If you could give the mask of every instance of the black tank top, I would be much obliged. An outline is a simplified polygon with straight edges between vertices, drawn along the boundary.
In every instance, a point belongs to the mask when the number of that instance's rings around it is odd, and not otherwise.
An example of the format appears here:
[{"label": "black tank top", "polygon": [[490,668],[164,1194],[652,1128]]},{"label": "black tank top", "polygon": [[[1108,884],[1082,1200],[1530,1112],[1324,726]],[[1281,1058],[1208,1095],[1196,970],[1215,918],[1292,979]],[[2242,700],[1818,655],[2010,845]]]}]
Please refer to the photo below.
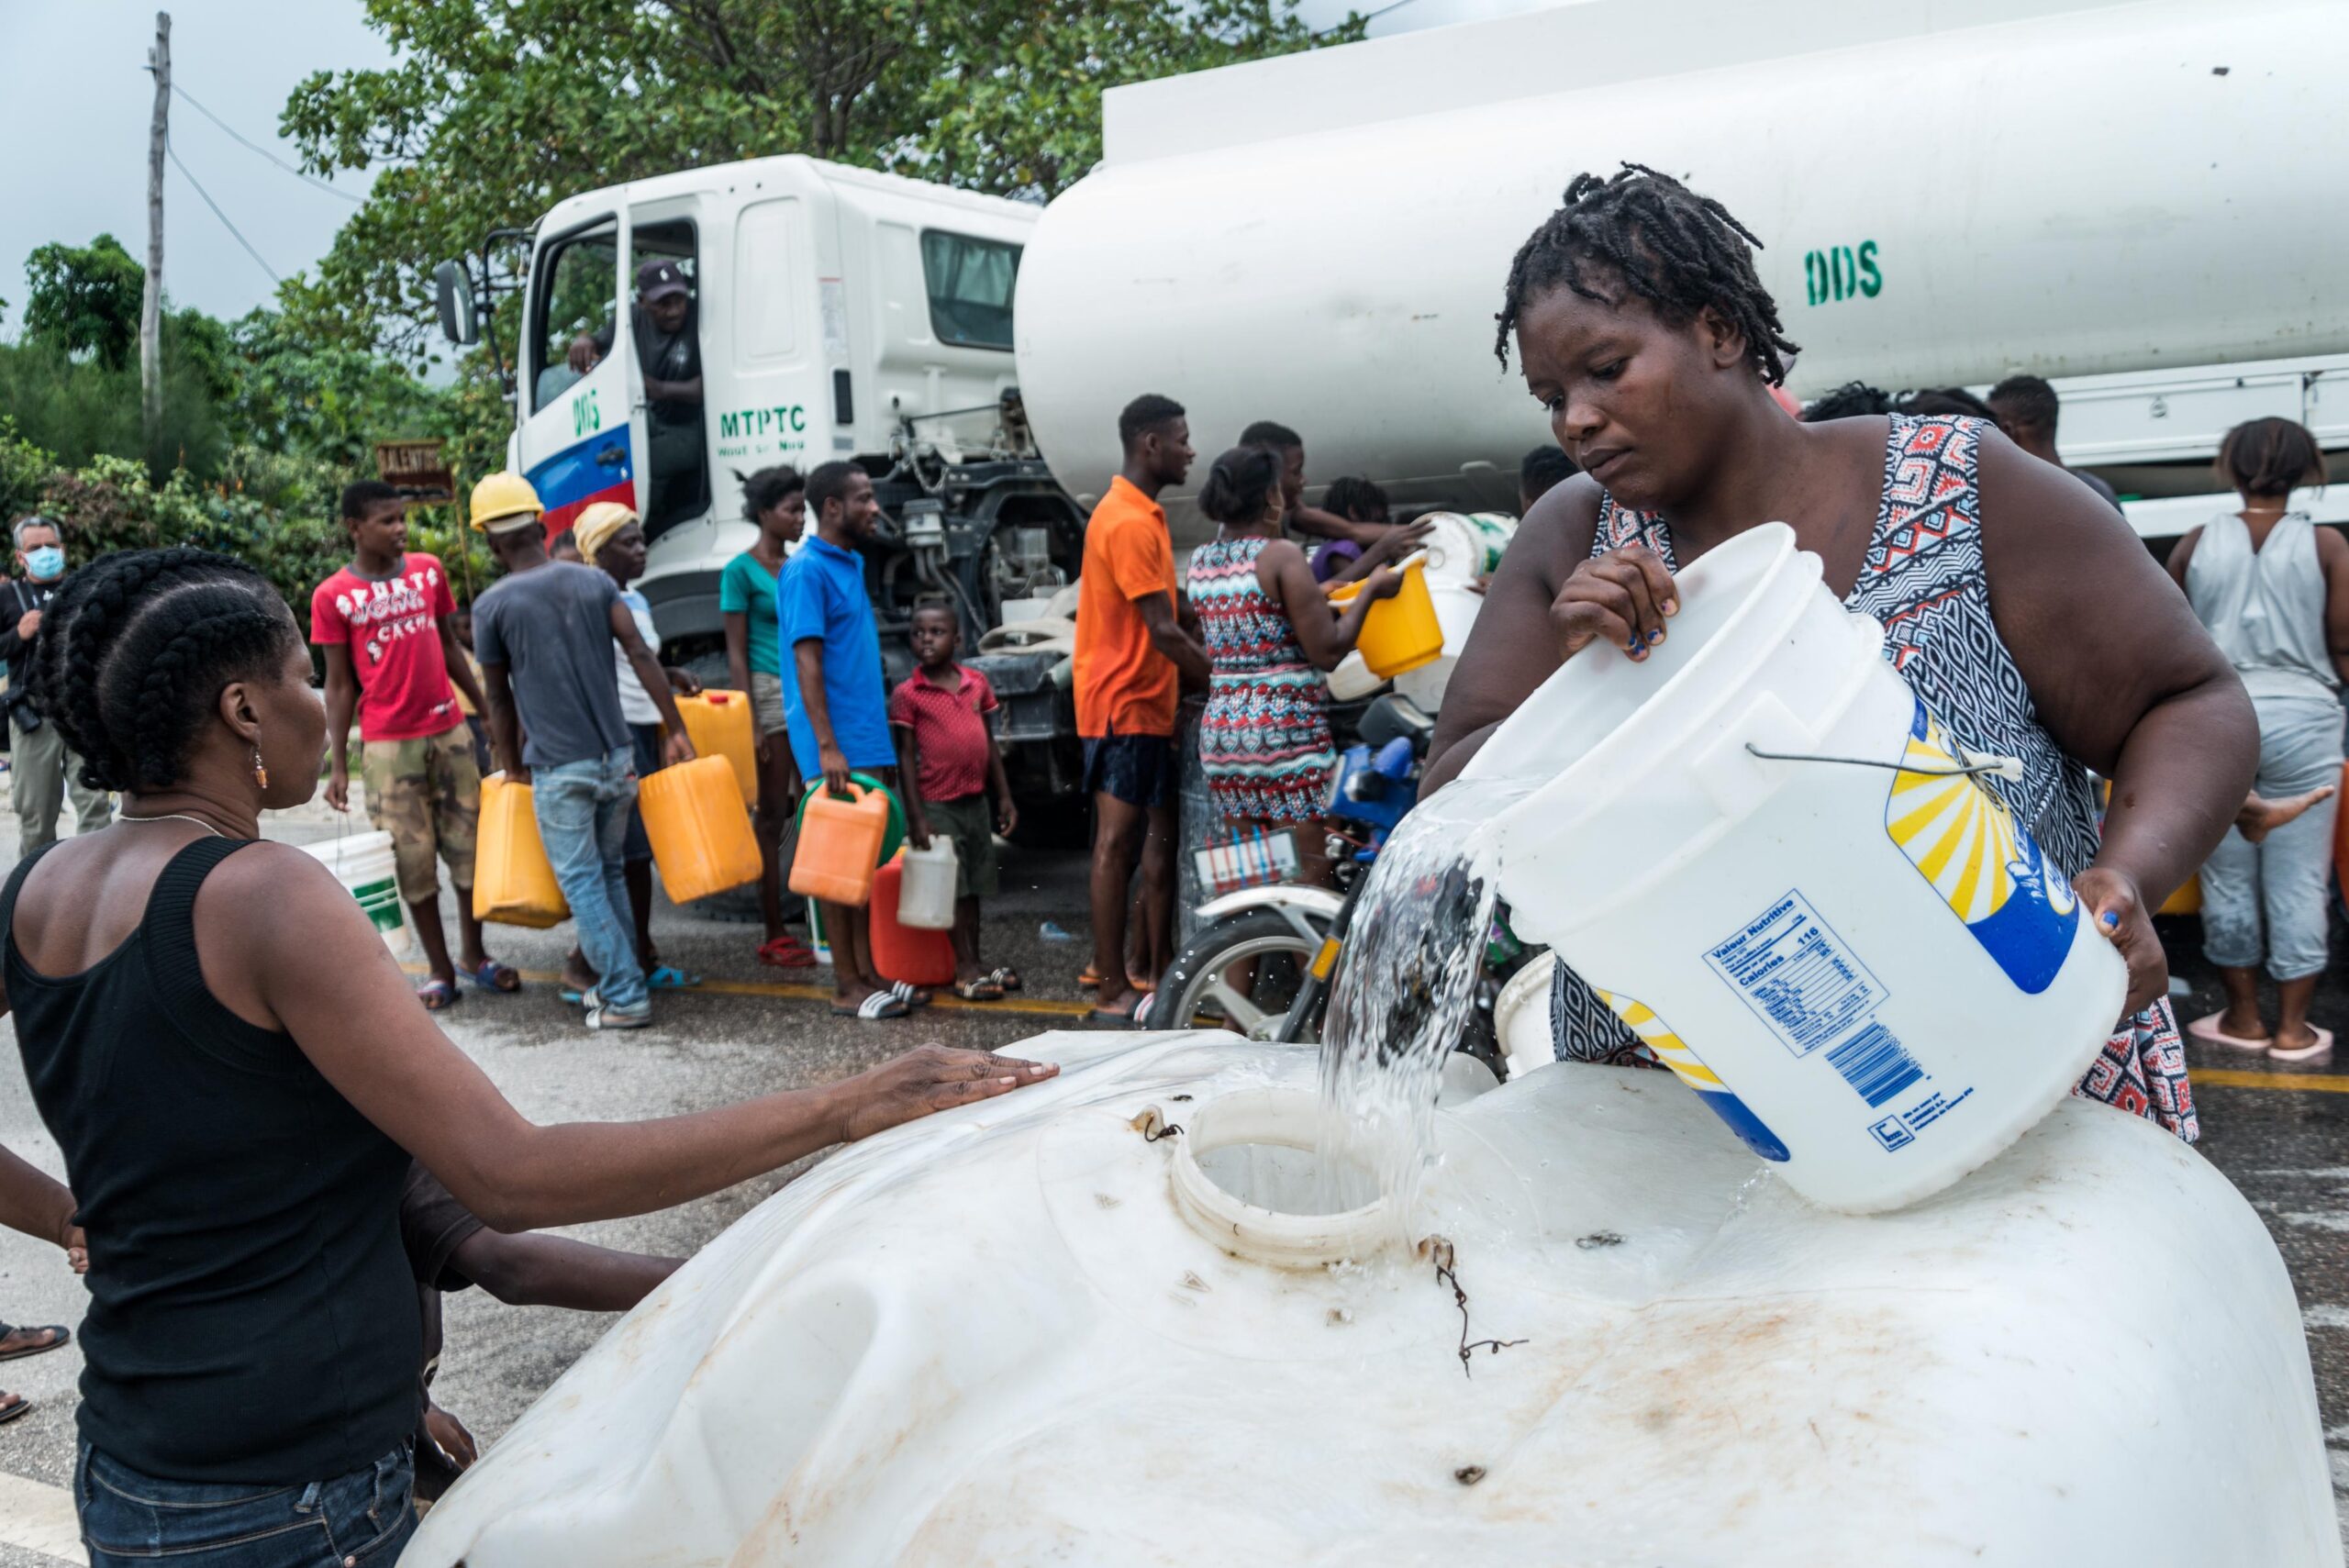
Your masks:
[{"label": "black tank top", "polygon": [[44,977],[28,967],[13,938],[17,897],[39,852],[19,864],[0,895],[6,991],[34,1102],[61,1149],[88,1240],[90,1306],[82,1329],[81,1435],[134,1470],[185,1482],[292,1483],[337,1477],[373,1462],[406,1438],[415,1425],[421,1341],[417,1294],[399,1239],[397,1202],[408,1157],[337,1093],[287,1035],[245,1022],[209,994],[201,976],[191,917],[198,889],[214,866],[251,841],[208,838],[185,846],[157,878],[141,925],[111,954],[72,978]]}]

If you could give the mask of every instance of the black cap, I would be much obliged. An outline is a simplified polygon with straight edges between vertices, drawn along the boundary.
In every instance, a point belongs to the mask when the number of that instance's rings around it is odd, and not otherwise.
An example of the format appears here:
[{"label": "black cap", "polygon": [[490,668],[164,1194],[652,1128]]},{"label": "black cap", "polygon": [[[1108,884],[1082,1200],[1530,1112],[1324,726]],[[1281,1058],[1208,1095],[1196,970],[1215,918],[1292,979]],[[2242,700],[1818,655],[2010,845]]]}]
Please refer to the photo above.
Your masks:
[{"label": "black cap", "polygon": [[641,263],[636,272],[636,289],[640,302],[649,305],[669,296],[689,295],[689,284],[674,261],[662,259],[652,259]]}]

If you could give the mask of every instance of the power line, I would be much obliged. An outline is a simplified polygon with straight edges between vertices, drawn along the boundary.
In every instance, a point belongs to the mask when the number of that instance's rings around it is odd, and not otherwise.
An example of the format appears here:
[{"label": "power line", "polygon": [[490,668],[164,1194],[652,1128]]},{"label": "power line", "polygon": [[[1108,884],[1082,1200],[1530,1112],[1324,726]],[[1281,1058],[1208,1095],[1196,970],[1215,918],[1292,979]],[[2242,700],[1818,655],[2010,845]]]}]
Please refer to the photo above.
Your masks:
[{"label": "power line", "polygon": [[232,139],[281,170],[293,175],[314,188],[354,205],[363,205],[365,198],[351,194],[311,175],[295,166],[286,162],[266,149],[246,138],[173,83],[170,91],[198,111]]},{"label": "power line", "polygon": [[282,285],[283,280],[266,262],[195,178],[171,145],[166,142],[166,152],[171,161],[180,172],[199,196],[248,254],[274,283]]}]

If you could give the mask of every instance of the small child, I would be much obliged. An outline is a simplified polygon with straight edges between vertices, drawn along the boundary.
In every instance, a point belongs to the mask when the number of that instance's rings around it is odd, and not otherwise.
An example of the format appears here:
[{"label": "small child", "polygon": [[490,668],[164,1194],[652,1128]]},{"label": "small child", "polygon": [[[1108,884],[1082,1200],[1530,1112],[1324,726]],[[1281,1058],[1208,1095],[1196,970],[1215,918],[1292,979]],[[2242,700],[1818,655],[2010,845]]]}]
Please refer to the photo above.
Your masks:
[{"label": "small child", "polygon": [[993,1000],[1021,987],[1019,977],[1008,968],[983,969],[979,951],[979,899],[995,895],[999,883],[993,833],[1011,834],[1018,817],[986,716],[997,711],[997,698],[983,673],[959,666],[960,626],[950,606],[924,604],[912,616],[909,640],[918,668],[889,697],[888,715],[899,758],[900,777],[911,783],[906,802],[908,837],[917,848],[927,848],[933,829],[951,835],[956,849],[958,902],[952,937],[956,966],[955,995],[968,1001]]}]

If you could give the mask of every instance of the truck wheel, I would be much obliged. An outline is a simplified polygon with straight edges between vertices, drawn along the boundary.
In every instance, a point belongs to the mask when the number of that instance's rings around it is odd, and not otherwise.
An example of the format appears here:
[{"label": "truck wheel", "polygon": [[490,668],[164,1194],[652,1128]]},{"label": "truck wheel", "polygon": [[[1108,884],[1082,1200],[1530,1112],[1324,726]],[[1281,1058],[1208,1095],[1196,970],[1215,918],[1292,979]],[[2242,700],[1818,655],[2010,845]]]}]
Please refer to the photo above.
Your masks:
[{"label": "truck wheel", "polygon": [[[1199,930],[1177,951],[1149,1005],[1146,1026],[1152,1029],[1226,1028],[1253,1040],[1270,1040],[1281,1025],[1319,941],[1308,940],[1280,911],[1257,907],[1227,916]],[[1319,1042],[1319,1018],[1311,1020],[1297,1044]],[[1252,963],[1252,973],[1231,973],[1235,967]]]}]

